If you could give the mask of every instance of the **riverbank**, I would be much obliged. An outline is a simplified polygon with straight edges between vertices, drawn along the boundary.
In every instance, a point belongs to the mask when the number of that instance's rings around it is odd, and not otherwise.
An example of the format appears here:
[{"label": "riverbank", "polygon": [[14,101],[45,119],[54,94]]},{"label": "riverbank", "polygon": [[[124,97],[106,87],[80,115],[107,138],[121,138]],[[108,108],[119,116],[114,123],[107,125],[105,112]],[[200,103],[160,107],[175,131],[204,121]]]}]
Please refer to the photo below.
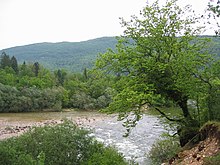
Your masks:
[{"label": "riverbank", "polygon": [[220,123],[218,122],[208,122],[202,127],[197,135],[188,143],[183,147],[181,152],[177,153],[176,156],[171,159],[170,159],[169,163],[164,163],[164,165],[184,165],[188,164],[193,165],[219,165],[220,163]]},{"label": "riverbank", "polygon": [[92,112],[86,111],[82,112],[76,111],[69,111],[67,112],[54,112],[24,113],[1,113],[0,116],[0,140],[1,140],[15,136],[18,136],[34,127],[38,127],[48,125],[53,125],[61,123],[66,119],[70,120],[77,125],[82,127],[89,128],[96,124],[98,122],[106,120],[106,119],[111,117],[113,116],[108,116],[104,114],[101,114],[97,112]]},{"label": "riverbank", "polygon": [[[132,129],[129,137],[122,137],[126,132],[126,128],[122,127],[122,122],[117,120],[117,115],[108,115],[96,112],[86,111],[72,111],[70,112],[53,112],[31,113],[23,113],[13,114],[9,113],[0,115],[1,127],[4,131],[11,127],[15,128],[16,130],[16,126],[20,126],[22,128],[28,126],[40,126],[44,124],[44,123],[48,124],[56,122],[60,122],[62,119],[66,118],[76,123],[81,126],[90,128],[92,132],[91,135],[96,137],[97,140],[107,145],[114,146],[121,153],[122,153],[127,160],[133,160],[141,165],[148,165],[149,163],[147,156],[152,146],[159,137],[165,131],[158,118],[154,116],[150,115],[143,115],[143,117],[138,123],[136,127]],[[7,136],[6,139],[14,134],[6,134],[0,136],[1,137]],[[19,135],[23,130],[15,134],[15,136]],[[25,128],[24,132],[29,130]]]}]

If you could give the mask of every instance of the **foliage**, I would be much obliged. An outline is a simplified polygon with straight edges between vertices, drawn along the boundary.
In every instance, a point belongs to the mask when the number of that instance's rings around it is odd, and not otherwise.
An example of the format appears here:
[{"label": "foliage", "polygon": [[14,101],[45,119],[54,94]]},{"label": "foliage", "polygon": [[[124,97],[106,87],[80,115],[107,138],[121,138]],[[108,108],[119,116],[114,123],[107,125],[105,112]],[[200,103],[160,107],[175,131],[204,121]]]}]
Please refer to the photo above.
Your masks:
[{"label": "foliage", "polygon": [[171,137],[167,137],[164,139],[159,140],[155,143],[154,143],[150,151],[148,156],[150,160],[152,165],[159,165],[165,162],[167,162],[173,157],[180,151],[180,145],[177,139],[178,138]]},{"label": "foliage", "polygon": [[9,85],[14,86],[16,85],[16,77],[13,72],[12,69],[7,67],[8,68],[2,69],[0,69],[0,83]]},{"label": "foliage", "polygon": [[66,100],[65,93],[67,92],[61,87],[47,88],[42,90],[35,88],[23,88],[19,90],[19,89],[10,86],[4,85],[0,83],[0,112],[24,112],[40,110],[47,109],[51,109],[54,111],[60,111],[62,107],[62,104],[65,104]]},{"label": "foliage", "polygon": [[13,56],[11,59],[11,66],[13,70],[14,70],[17,75],[19,71],[18,66],[17,59]]},{"label": "foliage", "polygon": [[104,151],[94,153],[85,164],[86,165],[113,165],[111,164],[118,165],[124,165],[129,164],[124,161],[123,162],[123,158],[122,155],[115,152],[115,149],[109,147],[103,152]]},{"label": "foliage", "polygon": [[26,76],[31,77],[35,76],[34,75],[34,73],[31,66],[29,65],[31,64],[26,64],[25,60],[22,65],[19,66],[19,76],[22,77]]},{"label": "foliage", "polygon": [[38,62],[35,62],[33,65],[33,71],[35,75],[35,77],[38,77],[38,75],[40,67]]},{"label": "foliage", "polygon": [[59,68],[56,72],[55,70],[55,75],[58,81],[57,84],[63,86],[64,85],[65,77],[67,73],[66,74],[65,70],[61,70]]},{"label": "foliage", "polygon": [[111,78],[109,76],[105,76],[102,74],[98,72],[89,71],[86,73],[86,77],[83,75],[79,75],[75,74],[75,75],[71,77],[67,77],[67,78],[64,84],[64,88],[69,91],[69,107],[72,107],[82,109],[98,109],[102,108],[107,107],[112,100],[112,90],[111,86],[112,82]]},{"label": "foliage", "polygon": [[[69,73],[62,69],[52,72],[46,69],[36,61],[34,64],[28,64],[27,65],[25,61],[23,64],[18,66],[14,65],[10,65],[0,68],[0,97],[2,98],[0,106],[0,112],[19,112],[36,111],[40,110],[49,109],[55,111],[59,111],[63,108],[93,109],[99,109],[107,106],[111,101],[110,89],[111,80],[105,77],[99,73],[93,73],[86,69],[85,69],[83,74]],[[3,57],[0,61],[2,65],[6,65],[4,58],[10,60],[10,56],[3,52],[4,59]],[[13,62],[9,63],[15,63],[16,59],[17,58],[13,57],[11,58]]]},{"label": "foliage", "polygon": [[80,93],[76,93],[73,95],[72,96],[70,100],[70,102],[72,105],[72,107],[82,109],[95,109],[95,104],[94,106],[95,100],[85,93],[81,92]]},{"label": "foliage", "polygon": [[73,165],[88,164],[94,165],[98,162],[93,162],[97,159],[104,163],[101,165],[107,165],[114,164],[123,165],[127,164],[123,158],[121,154],[119,154],[112,148],[106,147],[102,144],[97,142],[94,138],[90,136],[88,131],[77,127],[69,121],[65,121],[63,124],[59,124],[55,126],[51,126],[37,127],[26,133],[18,137],[11,138],[7,140],[0,141],[0,162],[2,165],[11,164],[9,165],[20,164],[24,163],[29,165],[44,164],[50,165],[69,164]]},{"label": "foliage", "polygon": [[[214,54],[209,54],[208,47],[211,47],[209,40],[198,36],[204,28],[195,25],[201,20],[192,13],[188,5],[183,10],[176,4],[176,0],[170,0],[162,7],[157,0],[151,5],[147,5],[140,13],[140,17],[132,16],[131,21],[126,21],[122,18],[122,25],[125,29],[123,36],[119,38],[116,51],[110,50],[100,56],[96,62],[97,68],[102,70],[106,73],[110,73],[114,75],[116,80],[114,87],[117,93],[107,110],[109,112],[118,112],[122,114],[121,116],[127,117],[130,112],[134,112],[135,115],[134,120],[130,120],[131,124],[140,119],[141,106],[147,104],[155,107],[164,106],[163,102],[158,102],[158,100],[167,100],[172,102],[182,110],[183,117],[175,121],[180,121],[188,127],[192,125],[199,128],[202,116],[206,113],[210,114],[207,121],[216,117],[210,113],[214,110],[210,106],[211,100],[214,90],[219,90],[215,81],[219,82],[219,73],[213,71],[219,62],[219,58],[214,58]],[[187,103],[189,99],[195,100],[197,104],[195,109],[196,113],[191,113]]]},{"label": "foliage", "polygon": [[2,52],[1,59],[0,68],[4,68],[3,69],[6,67],[10,67],[11,65],[11,60],[9,56],[10,55],[8,55],[4,52]]},{"label": "foliage", "polygon": [[8,54],[14,55],[17,59],[19,64],[22,64],[24,60],[28,63],[35,63],[36,61],[47,68],[53,71],[60,69],[68,70],[72,72],[76,72],[80,73],[86,68],[91,69],[96,58],[99,53],[103,53],[109,48],[115,49],[116,41],[115,37],[104,37],[91,40],[79,42],[70,42],[48,43],[40,43],[23,46],[15,47],[2,50],[0,53],[4,51]]}]

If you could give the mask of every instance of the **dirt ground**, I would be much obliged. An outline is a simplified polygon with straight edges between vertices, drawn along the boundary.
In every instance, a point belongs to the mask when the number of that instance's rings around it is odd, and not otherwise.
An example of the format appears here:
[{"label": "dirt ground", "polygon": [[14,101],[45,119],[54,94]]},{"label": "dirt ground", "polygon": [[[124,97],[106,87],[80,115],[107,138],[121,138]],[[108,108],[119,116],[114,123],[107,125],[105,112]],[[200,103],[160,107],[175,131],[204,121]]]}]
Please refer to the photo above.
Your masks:
[{"label": "dirt ground", "polygon": [[[209,157],[214,156],[220,153],[220,126],[218,122],[210,122],[203,126],[199,132],[198,137],[200,137],[200,141],[196,144],[192,141],[187,144],[183,147],[183,151],[177,154],[176,157],[172,158],[169,162],[168,164],[177,165],[203,165],[205,162],[205,158]],[[218,165],[218,162],[215,162],[215,164],[217,163]]]},{"label": "dirt ground", "polygon": [[203,141],[202,141],[197,145],[191,149],[189,150],[184,150],[184,151],[179,153],[178,155],[178,159],[175,160],[169,163],[169,164],[176,165],[203,165],[204,161],[204,158],[212,156],[219,152],[220,152],[220,150],[219,139],[209,137]]}]

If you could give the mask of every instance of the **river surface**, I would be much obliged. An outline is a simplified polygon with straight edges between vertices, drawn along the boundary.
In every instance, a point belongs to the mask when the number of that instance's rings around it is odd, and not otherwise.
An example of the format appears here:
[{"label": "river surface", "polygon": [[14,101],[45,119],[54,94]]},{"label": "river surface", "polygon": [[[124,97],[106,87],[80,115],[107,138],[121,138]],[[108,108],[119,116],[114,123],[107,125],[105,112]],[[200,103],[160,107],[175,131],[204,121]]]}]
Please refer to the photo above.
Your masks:
[{"label": "river surface", "polygon": [[[160,136],[164,131],[164,130],[157,117],[149,115],[143,115],[142,121],[141,119],[135,128],[134,127],[128,137],[122,137],[126,133],[126,129],[122,126],[122,122],[117,121],[117,115],[108,115],[95,112],[82,111],[72,111],[70,112],[54,112],[32,113],[0,113],[0,129],[1,131],[9,127],[13,127],[28,126],[38,125],[42,123],[46,123],[49,121],[59,121],[65,118],[75,121],[79,125],[91,129],[93,133],[92,134],[100,141],[107,145],[115,146],[118,150],[120,152],[124,155],[127,160],[133,160],[141,165],[145,165],[149,164],[149,160],[147,159],[147,155],[151,148],[153,144]],[[6,136],[10,137],[11,136],[0,132],[0,139],[2,139]]]}]

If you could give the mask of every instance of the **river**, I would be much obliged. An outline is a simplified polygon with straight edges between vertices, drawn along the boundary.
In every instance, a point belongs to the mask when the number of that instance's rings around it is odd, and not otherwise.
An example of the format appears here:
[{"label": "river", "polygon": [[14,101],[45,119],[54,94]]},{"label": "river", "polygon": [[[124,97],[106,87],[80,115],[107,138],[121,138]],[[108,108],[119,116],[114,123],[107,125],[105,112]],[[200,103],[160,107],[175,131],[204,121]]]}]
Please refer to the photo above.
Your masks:
[{"label": "river", "polygon": [[92,130],[92,134],[97,138],[97,140],[102,142],[106,145],[114,146],[124,155],[127,160],[133,160],[141,165],[145,165],[149,164],[149,160],[147,160],[147,155],[150,150],[152,145],[159,137],[164,131],[164,130],[157,117],[149,115],[143,115],[142,120],[140,120],[135,128],[134,127],[128,137],[122,137],[126,131],[124,127],[122,126],[122,122],[117,121],[117,115],[110,115],[102,114],[97,112],[85,111],[72,111],[70,112],[53,112],[31,113],[4,113],[0,114],[0,139],[7,137],[14,136],[14,134],[7,134],[4,130],[10,127],[16,127],[22,128],[28,126],[39,125],[43,123],[46,124],[50,121],[56,122],[61,120],[65,118],[75,121],[77,124]]}]

